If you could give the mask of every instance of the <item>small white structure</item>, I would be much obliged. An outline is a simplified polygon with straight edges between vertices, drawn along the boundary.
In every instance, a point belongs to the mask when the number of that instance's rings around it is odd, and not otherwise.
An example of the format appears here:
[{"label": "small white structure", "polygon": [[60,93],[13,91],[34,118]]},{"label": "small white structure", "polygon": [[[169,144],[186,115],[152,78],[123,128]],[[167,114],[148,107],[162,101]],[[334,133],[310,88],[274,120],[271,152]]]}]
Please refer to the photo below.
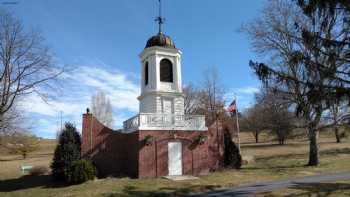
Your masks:
[{"label": "small white structure", "polygon": [[140,102],[139,111],[141,113],[124,122],[124,132],[132,132],[138,130],[182,130],[203,131],[207,130],[205,123],[205,117],[198,115],[184,115],[184,95],[182,91],[181,66],[181,58],[182,52],[176,48],[174,43],[171,38],[160,32],[149,39],[144,50],[140,55],[142,69],[141,76],[141,94],[138,98]]},{"label": "small white structure", "polygon": [[147,47],[140,55],[142,67],[141,94],[138,98],[140,102],[140,113],[176,114],[183,115],[184,113],[184,96],[182,92],[181,73],[181,51],[175,48],[154,46],[152,47]]}]

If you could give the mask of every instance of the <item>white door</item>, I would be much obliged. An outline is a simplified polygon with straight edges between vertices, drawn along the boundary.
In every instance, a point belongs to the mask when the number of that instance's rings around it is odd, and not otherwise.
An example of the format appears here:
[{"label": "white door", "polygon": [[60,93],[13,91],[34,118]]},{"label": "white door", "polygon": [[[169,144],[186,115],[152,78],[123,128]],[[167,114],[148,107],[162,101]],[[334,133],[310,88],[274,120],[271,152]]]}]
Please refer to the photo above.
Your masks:
[{"label": "white door", "polygon": [[168,145],[168,166],[169,176],[180,175],[182,175],[182,146],[181,142],[169,142]]},{"label": "white door", "polygon": [[164,125],[168,125],[169,126],[173,124],[173,115],[172,117],[173,111],[173,103],[172,99],[168,99],[164,98],[163,101],[163,112],[165,115],[163,117],[163,121]]}]

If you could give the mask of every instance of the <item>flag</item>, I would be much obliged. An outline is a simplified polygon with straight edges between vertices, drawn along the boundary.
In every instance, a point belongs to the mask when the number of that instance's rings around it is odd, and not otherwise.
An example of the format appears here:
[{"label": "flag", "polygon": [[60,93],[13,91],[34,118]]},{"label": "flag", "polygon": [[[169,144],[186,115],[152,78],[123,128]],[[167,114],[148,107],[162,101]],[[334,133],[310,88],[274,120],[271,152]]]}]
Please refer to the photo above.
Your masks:
[{"label": "flag", "polygon": [[233,100],[229,106],[228,105],[227,111],[232,113],[235,112],[236,112],[237,108],[236,104],[236,100]]}]

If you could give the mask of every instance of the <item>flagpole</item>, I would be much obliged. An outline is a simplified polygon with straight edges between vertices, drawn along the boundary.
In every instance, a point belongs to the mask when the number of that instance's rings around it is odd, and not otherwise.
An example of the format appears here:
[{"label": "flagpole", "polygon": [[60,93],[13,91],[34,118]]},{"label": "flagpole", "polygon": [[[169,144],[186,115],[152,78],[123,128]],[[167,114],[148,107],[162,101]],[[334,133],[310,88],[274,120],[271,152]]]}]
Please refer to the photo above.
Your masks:
[{"label": "flagpole", "polygon": [[237,129],[238,147],[239,152],[241,155],[240,140],[240,130],[239,126],[238,113],[238,106],[237,97],[235,94],[236,108],[236,123]]}]

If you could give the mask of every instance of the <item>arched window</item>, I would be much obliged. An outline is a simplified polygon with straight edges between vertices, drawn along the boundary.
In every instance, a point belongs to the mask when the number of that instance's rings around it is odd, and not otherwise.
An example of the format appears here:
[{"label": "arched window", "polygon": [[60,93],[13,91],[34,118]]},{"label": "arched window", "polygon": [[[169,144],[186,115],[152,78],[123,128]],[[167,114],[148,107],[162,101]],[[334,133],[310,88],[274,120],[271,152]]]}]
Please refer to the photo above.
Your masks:
[{"label": "arched window", "polygon": [[160,81],[163,82],[173,82],[173,67],[171,61],[167,59],[162,59],[160,63]]},{"label": "arched window", "polygon": [[149,78],[148,63],[147,61],[145,64],[144,74],[145,80],[145,85],[148,85]]}]

